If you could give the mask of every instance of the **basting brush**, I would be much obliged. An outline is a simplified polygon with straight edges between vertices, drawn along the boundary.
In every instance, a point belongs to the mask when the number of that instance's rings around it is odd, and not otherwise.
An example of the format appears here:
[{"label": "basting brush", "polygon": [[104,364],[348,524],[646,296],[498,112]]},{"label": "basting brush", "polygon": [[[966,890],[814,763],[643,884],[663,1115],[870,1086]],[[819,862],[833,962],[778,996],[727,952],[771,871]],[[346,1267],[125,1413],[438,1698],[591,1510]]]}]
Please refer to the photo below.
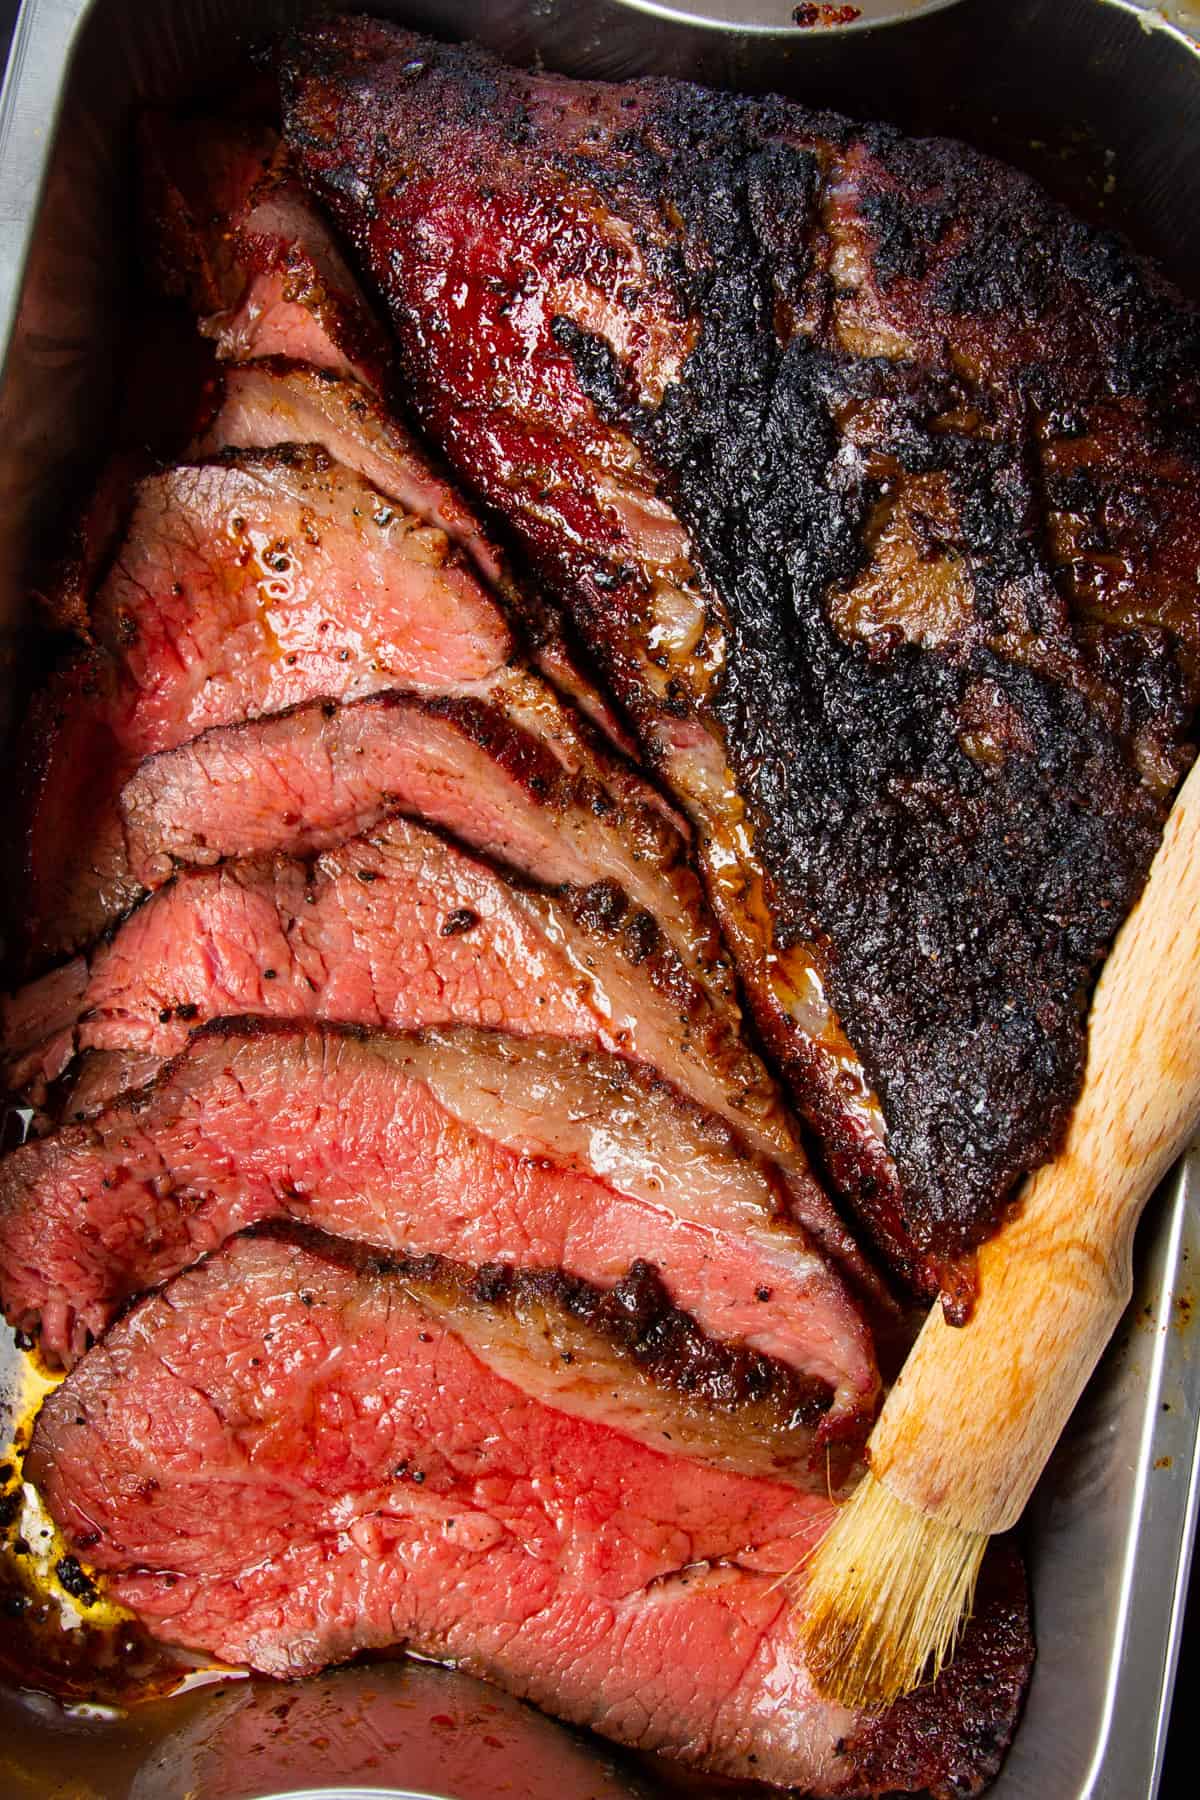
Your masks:
[{"label": "basting brush", "polygon": [[819,1691],[853,1708],[886,1705],[935,1675],[952,1655],[989,1537],[1014,1525],[1132,1293],[1132,1238],[1144,1202],[1200,1124],[1200,764],[1196,765],[1175,802],[1145,888],[1118,935],[1098,983],[1091,1012],[1085,1080],[1059,1156],[1031,1177],[1013,1214],[979,1253],[979,1296],[969,1324],[955,1328],[934,1307],[876,1423],[869,1445],[869,1472],[803,1571],[802,1641],[808,1665]]}]

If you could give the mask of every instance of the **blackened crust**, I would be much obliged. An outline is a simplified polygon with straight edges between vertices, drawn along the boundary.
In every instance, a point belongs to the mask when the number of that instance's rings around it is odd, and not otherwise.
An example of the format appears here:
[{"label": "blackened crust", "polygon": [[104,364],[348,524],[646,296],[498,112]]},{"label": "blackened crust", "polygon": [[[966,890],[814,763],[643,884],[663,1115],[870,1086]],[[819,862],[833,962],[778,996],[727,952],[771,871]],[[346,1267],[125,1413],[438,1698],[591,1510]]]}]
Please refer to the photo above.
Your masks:
[{"label": "blackened crust", "polygon": [[[878,132],[876,281],[922,280],[911,300],[913,338],[953,337],[968,304],[965,333],[985,363],[972,383],[932,356],[921,369],[868,362],[802,335],[781,349],[763,293],[782,256],[800,280],[817,219],[820,179],[813,153],[770,141],[769,132],[801,123],[722,97],[683,93],[653,113],[642,181],[664,187],[704,268],[687,297],[702,330],[679,385],[654,417],[632,422],[667,482],[726,612],[726,673],[711,698],[771,883],[777,943],[821,942],[836,1009],[883,1103],[903,1193],[899,1229],[922,1259],[948,1260],[977,1243],[1020,1174],[1054,1153],[1082,1075],[1084,1010],[1091,976],[1139,889],[1156,844],[1195,694],[1196,617],[1174,639],[1156,624],[1156,593],[1139,594],[1129,628],[1070,614],[1065,571],[1054,566],[1037,431],[1077,430],[1117,383],[1171,404],[1191,395],[1195,324],[1130,258],[1054,209],[1019,178],[949,144],[916,149]],[[889,480],[944,471],[959,511],[954,557],[971,562],[975,621],[965,642],[937,650],[877,636],[847,643],[829,623],[829,596],[861,575],[871,515]],[[837,416],[865,402],[887,407],[876,478],[840,484]],[[975,694],[1019,724],[1021,747],[983,765],[963,748]],[[1195,424],[1140,420],[1158,456],[1200,470]],[[937,188],[944,231],[980,219],[942,269],[921,251],[935,226],[913,188]],[[1107,495],[1086,476],[1068,498],[1093,538],[1104,538]],[[994,439],[945,431],[940,416],[972,409],[992,415]],[[601,410],[612,405],[612,381],[577,353],[578,380]],[[1169,786],[1144,781],[1138,755],[1148,737],[1165,747]],[[1079,348],[1062,329],[1084,303],[1099,342]],[[1035,644],[1019,655],[1001,641],[1017,632]],[[1179,490],[1157,504],[1181,507]]]},{"label": "blackened crust", "polygon": [[[810,952],[885,1114],[892,1170],[864,1138],[811,1040],[786,1059],[831,1167],[894,1262],[921,1286],[964,1281],[953,1269],[998,1222],[1019,1177],[1055,1151],[1081,1081],[1087,1001],[1096,970],[1143,881],[1174,789],[1188,763],[1200,648],[1195,569],[1200,558],[1200,333],[1195,312],[1122,243],[1071,218],[1022,176],[949,141],[916,142],[773,99],[746,99],[662,81],[611,86],[543,80],[376,25],[337,23],[306,36],[285,77],[289,139],[385,289],[428,424],[495,503],[513,516],[650,745],[695,725],[718,734],[752,825],[777,950]],[[587,487],[617,434],[634,441],[687,533],[710,606],[705,638],[721,650],[714,680],[687,651],[658,679],[648,647],[653,581]],[[404,260],[404,234],[431,204],[444,242],[481,272],[459,335],[428,310],[433,253]],[[485,340],[519,360],[505,317],[533,297],[553,317],[527,362],[483,387],[472,347]],[[786,1050],[789,1016],[744,971],[774,1048]],[[526,253],[510,280],[472,221],[485,210],[491,231]],[[520,458],[534,449],[560,487],[526,484]],[[627,243],[641,260],[641,283],[612,287]],[[584,536],[547,508],[546,491],[567,493]]]}]

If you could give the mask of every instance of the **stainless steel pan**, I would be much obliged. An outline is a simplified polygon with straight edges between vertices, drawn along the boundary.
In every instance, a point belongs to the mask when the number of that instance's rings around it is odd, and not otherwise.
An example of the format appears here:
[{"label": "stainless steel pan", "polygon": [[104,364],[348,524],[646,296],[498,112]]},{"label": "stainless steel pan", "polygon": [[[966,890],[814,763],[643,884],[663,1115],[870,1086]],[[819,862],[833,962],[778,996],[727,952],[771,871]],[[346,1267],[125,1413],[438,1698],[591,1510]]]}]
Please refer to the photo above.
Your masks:
[{"label": "stainless steel pan", "polygon": [[[753,89],[778,88],[855,113],[960,135],[1026,166],[1077,207],[1124,229],[1193,292],[1200,292],[1200,48],[1186,27],[1191,8],[1106,0],[967,0],[898,29],[767,33],[746,28],[787,14],[774,0],[637,8],[602,0],[371,0],[368,7],[447,34],[475,35],[509,56],[583,74],[675,73]],[[10,339],[0,382],[0,663],[8,703],[22,678],[23,575],[33,544],[50,536],[78,473],[99,456],[120,376],[119,331],[138,250],[130,235],[128,120],[138,103],[176,99],[209,83],[250,44],[305,8],[306,0],[24,0],[0,111],[0,335]],[[1027,1531],[1040,1653],[1025,1719],[994,1792],[995,1800],[1141,1800],[1158,1782],[1200,1485],[1200,1351],[1188,1323],[1200,1256],[1200,1157],[1193,1153],[1152,1205],[1138,1241],[1138,1291],[1125,1328],[1088,1392],[1035,1499]],[[301,1791],[447,1794],[463,1800],[606,1800],[661,1791],[660,1778],[454,1674],[398,1663],[332,1675],[287,1691],[252,1682],[199,1690],[117,1719],[71,1714],[28,1695],[0,1693],[0,1790],[5,1794],[225,1800]],[[742,28],[722,30],[664,20],[663,11],[737,15]],[[12,1390],[19,1359],[6,1341],[0,1349],[0,1401]]]}]

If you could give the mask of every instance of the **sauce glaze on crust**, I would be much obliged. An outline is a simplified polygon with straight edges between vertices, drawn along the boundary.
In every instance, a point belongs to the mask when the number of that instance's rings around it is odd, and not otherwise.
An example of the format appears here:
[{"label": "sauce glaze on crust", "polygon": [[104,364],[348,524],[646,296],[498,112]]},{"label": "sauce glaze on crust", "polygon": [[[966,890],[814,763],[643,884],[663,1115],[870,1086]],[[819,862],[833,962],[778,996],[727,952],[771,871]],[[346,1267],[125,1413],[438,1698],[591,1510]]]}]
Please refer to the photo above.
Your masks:
[{"label": "sauce glaze on crust", "polygon": [[304,171],[371,269],[396,325],[425,423],[463,473],[506,517],[566,604],[658,766],[696,821],[704,869],[765,1037],[784,1063],[834,1179],[907,1278],[966,1309],[973,1247],[995,1226],[1020,1176],[1053,1154],[1079,1086],[1090,983],[1143,879],[1175,786],[1187,764],[1200,649],[1200,523],[1192,498],[1200,468],[1200,338],[1195,311],[1118,241],[1074,220],[1024,177],[953,142],[915,140],[795,106],[657,81],[615,86],[524,75],[479,54],[360,21],[315,28],[285,62],[286,128]]}]

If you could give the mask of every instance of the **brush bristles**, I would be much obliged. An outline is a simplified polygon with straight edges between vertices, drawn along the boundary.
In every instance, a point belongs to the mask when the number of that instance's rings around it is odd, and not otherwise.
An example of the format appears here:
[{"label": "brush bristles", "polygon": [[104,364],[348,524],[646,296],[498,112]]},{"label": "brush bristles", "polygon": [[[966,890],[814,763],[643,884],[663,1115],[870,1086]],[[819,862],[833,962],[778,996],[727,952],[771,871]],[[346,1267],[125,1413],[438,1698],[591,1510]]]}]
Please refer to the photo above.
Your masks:
[{"label": "brush bristles", "polygon": [[951,1657],[960,1628],[969,1613],[987,1536],[946,1525],[902,1500],[868,1472],[805,1568],[800,1632],[806,1664],[820,1693],[852,1709],[884,1707],[938,1674]]}]

